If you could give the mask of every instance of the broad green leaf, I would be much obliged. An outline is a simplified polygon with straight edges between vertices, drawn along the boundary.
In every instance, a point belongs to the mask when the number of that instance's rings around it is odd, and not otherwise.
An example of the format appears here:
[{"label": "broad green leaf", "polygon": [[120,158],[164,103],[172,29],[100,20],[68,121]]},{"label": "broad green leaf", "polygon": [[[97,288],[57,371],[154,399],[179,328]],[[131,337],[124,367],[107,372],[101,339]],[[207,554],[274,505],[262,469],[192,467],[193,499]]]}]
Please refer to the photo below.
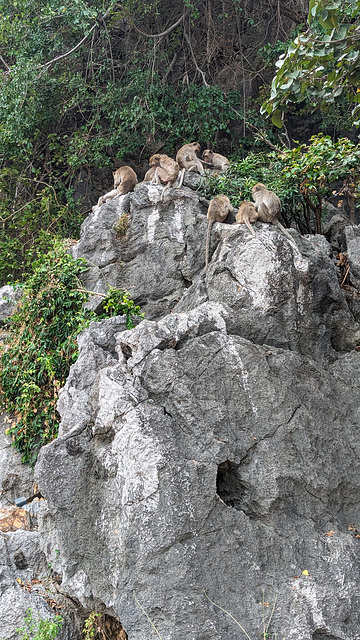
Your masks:
[{"label": "broad green leaf", "polygon": [[279,110],[277,110],[273,113],[272,118],[272,122],[276,127],[281,128],[282,128],[282,112]]}]

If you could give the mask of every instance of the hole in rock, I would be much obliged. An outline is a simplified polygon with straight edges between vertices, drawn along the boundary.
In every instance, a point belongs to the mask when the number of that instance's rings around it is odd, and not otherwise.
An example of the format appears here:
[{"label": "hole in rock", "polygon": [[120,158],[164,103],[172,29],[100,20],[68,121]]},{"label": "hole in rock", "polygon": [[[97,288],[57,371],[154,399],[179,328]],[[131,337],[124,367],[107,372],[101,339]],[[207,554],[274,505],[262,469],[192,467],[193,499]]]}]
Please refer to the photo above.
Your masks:
[{"label": "hole in rock", "polygon": [[117,618],[104,613],[102,614],[93,611],[88,613],[86,620],[89,621],[84,623],[88,625],[89,638],[90,636],[94,640],[127,640],[128,637],[126,632]]},{"label": "hole in rock", "polygon": [[218,465],[217,479],[216,483],[217,489],[217,493],[219,496],[227,506],[232,507],[238,510],[244,510],[245,504],[244,499],[246,488],[241,479],[239,468],[240,465],[227,460]]},{"label": "hole in rock", "polygon": [[132,355],[132,350],[130,346],[126,344],[121,344],[121,350],[126,360],[128,360]]}]

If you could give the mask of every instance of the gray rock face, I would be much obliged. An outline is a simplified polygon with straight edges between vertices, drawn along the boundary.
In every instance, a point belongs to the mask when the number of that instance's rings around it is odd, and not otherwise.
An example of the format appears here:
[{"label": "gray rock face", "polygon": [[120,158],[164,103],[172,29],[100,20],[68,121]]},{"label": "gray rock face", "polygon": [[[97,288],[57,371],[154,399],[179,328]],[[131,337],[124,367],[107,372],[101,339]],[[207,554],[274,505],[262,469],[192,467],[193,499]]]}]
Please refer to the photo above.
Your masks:
[{"label": "gray rock face", "polygon": [[[291,230],[297,249],[274,226],[255,223],[256,239],[241,225],[215,223],[212,233],[210,266],[203,273],[207,204],[191,188],[170,189],[162,203],[161,188],[143,182],[130,195],[116,198],[95,211],[85,222],[73,255],[86,258],[91,266],[85,277],[85,286],[103,294],[109,285],[130,289],[133,299],[146,310],[146,319],[129,332],[122,316],[91,325],[79,338],[79,354],[57,403],[62,420],[58,439],[41,450],[34,474],[45,500],[37,514],[40,530],[2,534],[3,548],[0,581],[0,638],[14,640],[31,596],[15,580],[27,580],[46,571],[47,562],[62,579],[61,590],[90,611],[106,612],[110,621],[121,622],[131,640],[147,640],[155,634],[146,613],[164,640],[221,638],[233,640],[245,637],[232,615],[252,639],[263,637],[263,613],[268,621],[275,606],[268,632],[282,640],[360,640],[359,563],[360,496],[359,453],[360,397],[359,306],[354,298],[350,309],[338,282],[329,244],[322,236],[301,237]],[[349,257],[356,275],[356,227],[346,235]],[[78,637],[67,619],[61,640]],[[10,605],[17,611],[13,622],[9,621]],[[94,295],[91,304],[95,309],[102,300]],[[43,602],[28,605],[42,611]]]},{"label": "gray rock face", "polygon": [[15,499],[23,496],[27,498],[33,495],[33,483],[34,485],[33,471],[28,467],[21,464],[21,456],[11,445],[11,441],[9,437],[5,435],[5,431],[11,424],[12,421],[10,417],[4,414],[0,414],[0,508],[6,507],[10,504],[15,504]]},{"label": "gray rock face", "polygon": [[256,224],[257,237],[253,238],[241,225],[222,225],[217,223],[213,234],[218,242],[207,276],[198,278],[186,292],[176,307],[177,311],[188,310],[200,302],[211,300],[222,303],[228,311],[227,328],[230,333],[242,336],[254,342],[289,349],[319,360],[337,357],[335,352],[354,348],[359,338],[359,326],[349,309],[343,293],[339,286],[333,263],[330,258],[331,248],[323,236],[309,236],[304,240],[294,231],[293,235],[301,252],[295,250],[273,225]]},{"label": "gray rock face", "polygon": [[[150,633],[149,623],[134,599],[134,593],[164,638],[240,637],[234,621],[208,601],[203,591],[217,604],[232,613],[252,638],[261,635],[263,601],[277,603],[271,628],[282,638],[311,640],[319,633],[324,637],[355,639],[360,623],[357,581],[358,541],[347,528],[360,520],[358,454],[360,353],[343,354],[328,370],[298,353],[255,343],[226,331],[227,310],[217,303],[206,303],[187,313],[174,313],[157,322],[145,321],[132,331],[116,335],[117,360],[105,362],[87,393],[89,399],[102,395],[105,402],[93,403],[86,433],[66,441],[64,436],[41,451],[36,471],[52,513],[62,549],[56,570],[63,574],[63,588],[78,597],[90,608],[95,601],[119,618],[131,638],[145,639]],[[89,379],[93,372],[76,363],[62,394],[65,421],[70,421],[74,380]],[[91,328],[91,344],[96,343],[96,326]],[[86,332],[81,340],[86,351]],[[104,434],[104,423],[112,427]]]},{"label": "gray rock face", "polygon": [[[76,640],[80,637],[76,632],[76,615],[72,611],[69,619],[69,607],[64,596],[58,594],[54,589],[54,585],[49,577],[49,565],[43,550],[41,537],[37,530],[29,531],[18,530],[14,532],[0,533],[0,636],[2,640],[18,640],[23,637],[23,633],[19,634],[16,629],[27,629],[24,621],[27,614],[31,608],[33,624],[37,623],[39,619],[48,620],[54,618],[54,612],[49,602],[56,602],[62,607],[63,625],[57,636],[57,640]],[[43,520],[45,520],[46,506],[43,502]],[[46,542],[50,547],[50,536]]]},{"label": "gray rock face", "polygon": [[360,640],[360,615],[358,583],[360,503],[359,485],[360,353],[354,350],[360,337],[355,304],[350,311],[337,279],[329,243],[321,236],[302,238],[292,230],[297,251],[274,226],[256,224],[256,239],[242,225],[214,224],[212,235],[212,258],[207,274],[203,273],[207,209],[195,192],[168,192],[169,202],[160,202],[158,188],[143,184],[129,197],[130,216],[127,236],[115,241],[112,228],[126,200],[106,204],[85,225],[76,252],[80,256],[89,236],[110,232],[112,246],[104,241],[103,252],[114,250],[114,261],[104,266],[99,252],[97,272],[112,274],[114,284],[130,287],[136,302],[146,301],[147,318],[129,333],[120,317],[90,326],[79,338],[80,353],[57,403],[62,419],[59,438],[40,452],[35,474],[49,507],[42,538],[56,534],[59,556],[52,559],[54,568],[62,577],[62,588],[89,609],[98,609],[121,621],[131,640],[147,640],[153,631],[144,609],[164,640],[183,638],[202,640],[218,637],[234,640],[244,636],[230,613],[253,639],[263,635],[263,610],[267,621],[276,602],[268,632],[287,640]]},{"label": "gray rock face", "polygon": [[345,245],[344,234],[344,229],[349,223],[348,217],[342,212],[337,211],[336,208],[328,204],[327,207],[331,206],[333,213],[332,217],[324,224],[324,234],[327,239],[334,250],[338,252],[344,250]]},{"label": "gray rock face", "polygon": [[357,226],[347,226],[345,229],[345,233],[347,246],[347,250],[349,262],[351,269],[351,273],[350,277],[354,286],[356,286],[360,293],[360,225]]},{"label": "gray rock face", "polygon": [[[92,265],[84,277],[84,283],[87,288],[96,292],[105,293],[109,285],[130,290],[132,296],[142,307],[149,318],[158,317],[171,310],[195,275],[202,267],[205,242],[207,204],[201,204],[199,196],[189,188],[171,189],[167,194],[164,203],[160,201],[162,188],[148,183],[142,183],[136,186],[134,193],[114,198],[98,209],[83,223],[80,240],[72,251],[74,257],[83,257]],[[120,235],[116,228],[121,218],[128,230],[125,235]],[[101,300],[95,296],[91,306],[96,309]],[[128,214],[128,221],[123,220]]]},{"label": "gray rock face", "polygon": [[13,314],[14,310],[17,302],[21,296],[21,290],[20,290],[8,285],[6,285],[0,288],[0,326],[2,326],[7,318]]}]

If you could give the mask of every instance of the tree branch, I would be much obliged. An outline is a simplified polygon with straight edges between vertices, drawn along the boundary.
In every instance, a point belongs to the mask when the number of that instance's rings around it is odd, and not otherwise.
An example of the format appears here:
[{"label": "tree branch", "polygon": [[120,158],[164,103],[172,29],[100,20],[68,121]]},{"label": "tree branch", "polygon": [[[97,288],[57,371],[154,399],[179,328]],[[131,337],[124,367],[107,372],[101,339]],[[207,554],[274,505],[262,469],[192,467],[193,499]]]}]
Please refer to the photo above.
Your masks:
[{"label": "tree branch", "polygon": [[184,37],[189,46],[192,57],[195,67],[198,72],[202,77],[204,85],[209,88],[209,84],[207,83],[205,74],[199,67],[197,63],[189,37],[185,30],[184,31]]},{"label": "tree branch", "polygon": [[174,29],[184,20],[185,14],[184,12],[183,14],[173,25],[163,32],[159,34],[148,34],[142,31],[133,23],[132,24],[133,27],[137,32],[146,37],[155,38],[162,37],[166,35],[172,31]]},{"label": "tree branch", "polygon": [[52,64],[68,56],[80,47],[94,30],[100,21],[104,21],[109,14],[111,10],[115,7],[117,3],[114,3],[100,18],[100,19],[95,22],[87,34],[82,39],[77,45],[67,52],[58,56],[44,64],[37,67],[39,69],[43,68],[47,68]]},{"label": "tree branch", "polygon": [[10,67],[6,62],[1,54],[0,55],[0,59],[2,63],[3,63],[7,70],[8,71],[10,71]]}]

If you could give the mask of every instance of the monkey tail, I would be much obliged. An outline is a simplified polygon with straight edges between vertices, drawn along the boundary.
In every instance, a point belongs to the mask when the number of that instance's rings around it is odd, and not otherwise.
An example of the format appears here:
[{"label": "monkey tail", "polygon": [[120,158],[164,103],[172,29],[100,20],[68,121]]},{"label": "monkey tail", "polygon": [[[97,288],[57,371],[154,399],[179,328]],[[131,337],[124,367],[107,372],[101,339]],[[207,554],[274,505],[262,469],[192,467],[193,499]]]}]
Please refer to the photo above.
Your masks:
[{"label": "monkey tail", "polygon": [[249,231],[251,232],[254,237],[256,237],[256,234],[251,224],[244,215],[244,221]]},{"label": "monkey tail", "polygon": [[295,248],[296,248],[296,250],[300,252],[299,249],[290,233],[287,230],[280,222],[279,220],[276,220],[276,225],[281,229],[284,234]]},{"label": "monkey tail", "polygon": [[210,245],[211,233],[212,223],[211,219],[208,223],[207,233],[206,240],[205,259],[205,272],[207,271],[208,267],[209,257]]},{"label": "monkey tail", "polygon": [[185,171],[185,168],[182,168],[179,173],[178,175],[179,179],[179,184],[176,188],[175,186],[176,189],[182,188],[181,187],[183,183]]}]

